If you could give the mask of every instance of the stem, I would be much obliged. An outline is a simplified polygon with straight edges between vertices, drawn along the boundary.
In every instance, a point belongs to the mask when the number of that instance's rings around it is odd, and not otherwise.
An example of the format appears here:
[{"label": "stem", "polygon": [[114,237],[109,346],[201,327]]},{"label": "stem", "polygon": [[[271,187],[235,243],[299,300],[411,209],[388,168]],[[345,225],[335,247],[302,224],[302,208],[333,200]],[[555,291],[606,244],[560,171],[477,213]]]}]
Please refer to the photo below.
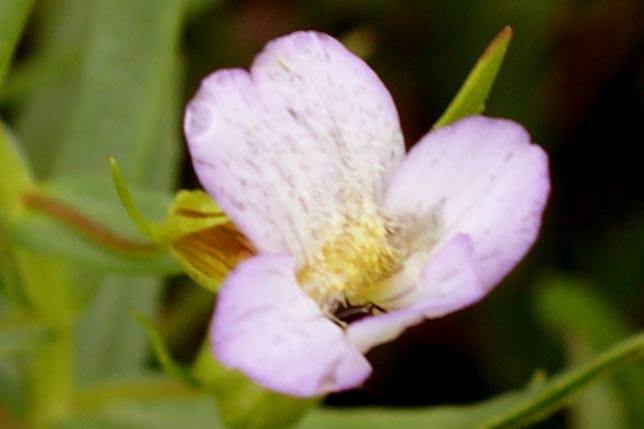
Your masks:
[{"label": "stem", "polygon": [[62,262],[18,248],[13,248],[14,260],[20,274],[21,285],[30,304],[33,315],[41,322],[52,329],[53,334],[49,340],[35,349],[26,367],[30,402],[28,417],[33,428],[44,428],[54,418],[63,414],[68,406],[68,400],[72,392],[73,380],[73,324],[76,308],[71,291],[72,268]]},{"label": "stem", "polygon": [[63,202],[46,195],[33,192],[26,194],[23,198],[23,204],[28,208],[40,211],[57,220],[71,228],[87,238],[115,251],[135,253],[148,253],[159,249],[154,243],[145,243],[133,241],[121,236],[98,223]]},{"label": "stem", "polygon": [[49,423],[57,417],[63,416],[67,411],[69,399],[72,393],[73,367],[73,349],[72,334],[70,329],[61,329],[52,340],[39,347],[35,352],[30,368],[31,372],[29,377],[31,402],[30,407],[30,418],[34,428],[42,428],[47,427]]}]

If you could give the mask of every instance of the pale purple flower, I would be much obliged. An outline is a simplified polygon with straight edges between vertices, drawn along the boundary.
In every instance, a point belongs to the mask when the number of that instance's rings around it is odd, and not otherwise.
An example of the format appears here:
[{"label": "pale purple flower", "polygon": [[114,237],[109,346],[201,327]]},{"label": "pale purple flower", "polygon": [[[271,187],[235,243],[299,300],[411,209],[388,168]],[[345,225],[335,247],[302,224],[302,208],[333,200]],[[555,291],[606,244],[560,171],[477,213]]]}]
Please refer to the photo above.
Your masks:
[{"label": "pale purple flower", "polygon": [[[395,338],[407,327],[460,309],[483,298],[523,257],[536,238],[549,189],[547,157],[520,125],[508,120],[472,116],[425,135],[406,156],[396,108],[386,88],[370,68],[330,36],[313,32],[299,32],[271,41],[255,59],[249,72],[239,69],[220,70],[206,77],[187,108],[184,126],[192,161],[203,186],[259,251],[257,255],[239,265],[224,281],[218,296],[210,333],[214,354],[226,366],[239,369],[256,382],[272,390],[296,396],[313,396],[358,386],[368,377],[372,369],[363,355],[372,347]],[[366,316],[347,323],[346,314],[363,311]]]}]

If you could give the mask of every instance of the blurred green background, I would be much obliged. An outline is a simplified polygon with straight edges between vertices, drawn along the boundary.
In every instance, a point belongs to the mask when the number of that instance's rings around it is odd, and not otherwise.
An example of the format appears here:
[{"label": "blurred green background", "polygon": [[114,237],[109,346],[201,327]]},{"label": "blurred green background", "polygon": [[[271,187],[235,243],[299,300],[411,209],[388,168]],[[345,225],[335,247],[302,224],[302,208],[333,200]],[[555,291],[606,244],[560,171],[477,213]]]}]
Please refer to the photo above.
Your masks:
[{"label": "blurred green background", "polygon": [[[644,113],[644,4],[639,0],[430,0],[424,1],[362,0],[240,1],[184,0],[134,1],[36,0],[14,62],[0,92],[0,112],[22,142],[38,179],[83,175],[110,177],[106,157],[115,155],[131,183],[167,191],[198,186],[186,156],[180,132],[181,110],[206,74],[221,67],[247,67],[266,41],[298,29],[315,29],[338,37],[366,59],[390,90],[398,108],[406,140],[410,146],[438,119],[484,48],[505,25],[513,27],[514,37],[485,111],[488,115],[512,118],[523,124],[551,157],[552,192],[538,243],[516,270],[483,302],[443,319],[426,322],[369,354],[375,373],[363,388],[327,398],[328,405],[381,405],[400,406],[474,402],[525,384],[539,367],[549,373],[591,357],[623,337],[644,327],[644,170],[641,159]],[[209,319],[213,298],[180,275],[162,283],[150,278],[136,279],[141,285],[134,289],[97,286],[88,291],[89,309],[81,315],[80,336],[89,325],[102,327],[86,333],[102,345],[80,351],[79,364],[88,384],[93,378],[130,372],[137,364],[155,365],[141,328],[125,315],[132,307],[156,316],[174,357],[186,362],[194,358]],[[535,427],[564,428],[644,428],[644,368],[639,364],[620,370],[586,392],[574,407]],[[116,327],[101,318],[114,313],[122,315]],[[114,344],[122,344],[128,353],[111,353]]]}]

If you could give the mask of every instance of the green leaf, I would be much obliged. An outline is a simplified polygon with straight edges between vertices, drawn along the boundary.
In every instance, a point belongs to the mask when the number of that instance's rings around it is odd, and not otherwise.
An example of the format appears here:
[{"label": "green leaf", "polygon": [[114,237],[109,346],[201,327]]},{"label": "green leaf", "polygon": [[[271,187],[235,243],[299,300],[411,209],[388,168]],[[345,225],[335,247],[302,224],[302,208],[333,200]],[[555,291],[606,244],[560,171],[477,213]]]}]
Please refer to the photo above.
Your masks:
[{"label": "green leaf", "polygon": [[27,365],[23,366],[29,403],[28,416],[31,421],[40,421],[64,403],[73,383],[71,352],[70,320],[77,309],[74,295],[76,291],[70,288],[73,271],[70,266],[57,259],[28,251],[15,245],[12,249],[13,262],[19,275],[19,284],[28,304],[26,308],[35,319],[52,329],[52,334],[48,341],[44,341],[30,354]]},{"label": "green leaf", "polygon": [[211,316],[213,311],[215,298],[214,294],[204,288],[194,287],[193,282],[188,279],[184,278],[177,281],[177,285],[182,292],[175,295],[172,300],[172,305],[165,308],[159,319],[159,330],[162,334],[169,349],[174,350],[184,350],[189,349],[192,345],[193,337],[185,335],[188,332],[200,332],[203,328],[204,320],[208,320]]},{"label": "green leaf", "polygon": [[50,338],[53,332],[51,329],[45,326],[33,323],[12,323],[10,324],[0,325],[0,359],[13,354],[28,350],[43,343],[45,341]]},{"label": "green leaf", "polygon": [[630,333],[628,328],[615,309],[611,309],[608,303],[594,293],[592,285],[585,281],[571,276],[555,275],[541,280],[536,287],[535,306],[539,321],[551,331],[559,334],[566,332],[582,337],[588,340],[594,348],[599,349],[604,348]]},{"label": "green leaf", "polygon": [[[595,352],[628,335],[632,332],[625,321],[621,312],[611,306],[608,299],[599,296],[592,284],[579,278],[561,275],[544,278],[535,289],[538,293],[535,297],[537,320],[555,335],[563,339],[572,358]],[[612,396],[613,407],[605,401],[598,402],[594,401],[585,408],[590,417],[597,426],[602,420],[591,416],[600,413],[605,420],[610,412],[615,413],[625,407],[633,428],[644,427],[644,411],[641,406],[641,400],[644,396],[644,368],[640,364],[618,369],[604,386],[598,386],[597,392],[588,392],[592,395]],[[614,417],[612,425],[617,428],[617,421]]]},{"label": "green leaf", "polygon": [[[91,24],[87,34],[83,65],[78,84],[78,95],[73,104],[69,122],[65,128],[53,169],[55,177],[84,177],[93,174],[108,178],[107,160],[111,157],[118,159],[126,179],[134,185],[169,191],[175,179],[180,143],[178,138],[180,116],[178,90],[180,72],[177,53],[184,2],[180,0],[96,0],[91,2],[90,18]],[[114,276],[95,281],[98,294],[78,323],[77,366],[79,383],[84,385],[115,376],[140,372],[144,369],[149,350],[145,334],[128,315],[132,309],[145,314],[157,314],[163,284],[161,278],[127,278]]]},{"label": "green leaf", "polygon": [[149,314],[156,314],[161,301],[162,283],[155,278],[149,277],[134,278],[130,277],[108,276],[99,283],[91,278],[94,288],[98,286],[94,298],[79,318],[76,327],[76,363],[75,368],[79,385],[86,386],[105,380],[126,375],[138,374],[146,368],[149,357],[149,347],[145,333],[129,315],[133,311]]},{"label": "green leaf", "polygon": [[42,55],[37,55],[25,58],[15,65],[0,88],[0,103],[5,103],[12,102],[19,103],[21,99],[28,97],[34,97],[38,98],[41,93],[49,92],[51,88],[57,86],[60,82],[65,80],[68,75],[74,71],[79,62],[79,57],[78,52],[72,53],[68,53],[58,52],[57,55],[50,55],[46,57]]},{"label": "green leaf", "polygon": [[114,186],[123,207],[134,224],[143,235],[152,241],[158,244],[160,241],[155,232],[151,227],[150,224],[136,206],[124,180],[121,172],[115,159],[110,157],[110,165]]},{"label": "green leaf", "polygon": [[180,428],[201,429],[210,429],[223,427],[211,397],[207,395],[188,389],[174,382],[157,378],[131,379],[106,383],[78,392],[70,402],[73,406],[70,413],[48,426],[53,429],[176,429]]},{"label": "green leaf", "polygon": [[443,114],[434,125],[433,128],[438,128],[454,122],[466,116],[481,113],[485,107],[485,103],[487,99],[502,63],[512,36],[512,32],[511,28],[506,26],[495,38],[490,44],[479,59],[454,98]]},{"label": "green leaf", "polygon": [[199,429],[211,429],[223,427],[220,422],[211,398],[205,395],[194,396],[168,397],[157,397],[148,399],[132,400],[118,400],[94,412],[69,417],[50,425],[50,429],[178,429],[182,428]]},{"label": "green leaf", "polygon": [[167,349],[160,333],[152,321],[141,314],[133,312],[132,316],[143,328],[146,332],[151,343],[157,359],[166,374],[179,380],[189,385],[196,387],[198,384],[196,380],[188,370],[174,361]]},{"label": "green leaf", "polygon": [[28,406],[25,389],[24,370],[23,360],[18,358],[10,359],[0,360],[0,401],[4,413],[0,411],[0,427],[5,427],[12,428],[11,423],[15,424],[15,416],[24,415]]},{"label": "green leaf", "polygon": [[34,3],[34,0],[3,0],[0,4],[0,84],[1,84],[9,67],[10,62],[28,16]]},{"label": "green leaf", "polygon": [[[104,168],[111,157],[118,159],[125,175],[136,183],[141,183],[148,170],[158,168],[148,162],[157,151],[176,150],[176,147],[159,147],[156,132],[166,101],[169,81],[176,78],[175,58],[183,9],[183,0],[142,0],[134,2],[127,0],[96,0],[92,13],[93,25],[90,30],[83,71],[80,81],[79,95],[57,159],[55,173],[61,175],[85,174],[89,172],[109,172]],[[172,176],[172,170],[163,172]]]},{"label": "green leaf", "polygon": [[[9,225],[13,218],[21,211],[23,194],[33,186],[30,172],[16,142],[9,133],[5,125],[0,121],[0,164],[2,168],[0,172],[0,297],[8,299],[16,303],[24,299],[20,285],[20,274],[16,266],[12,240],[8,232]],[[3,310],[0,305],[0,315]]]},{"label": "green leaf", "polygon": [[[125,239],[93,223],[82,222],[83,230],[58,221],[40,212],[33,211],[22,215],[11,224],[11,238],[18,244],[31,251],[76,264],[79,269],[86,268],[104,273],[121,274],[128,276],[178,274],[181,268],[166,252],[149,244]],[[96,237],[102,237],[98,242]]]},{"label": "green leaf", "polygon": [[[70,116],[77,103],[79,89],[83,67],[84,50],[88,39],[88,30],[92,24],[91,13],[95,2],[91,0],[39,0],[37,13],[33,14],[32,27],[29,40],[30,47],[28,55],[13,69],[7,80],[7,91],[16,91],[16,86],[26,88],[28,92],[21,98],[15,101],[14,126],[33,167],[34,174],[39,178],[49,177],[56,159],[65,130],[68,126]],[[87,143],[89,152],[91,143]]]},{"label": "green leaf", "polygon": [[0,164],[3,168],[0,172],[0,232],[3,228],[2,224],[18,210],[22,196],[26,191],[32,187],[32,179],[30,171],[26,161],[19,149],[17,142],[9,133],[5,125],[0,121]]},{"label": "green leaf", "polygon": [[367,427],[376,429],[393,427],[402,428],[434,427],[444,429],[486,429],[519,428],[539,420],[568,404],[573,397],[600,375],[621,365],[626,362],[644,358],[644,334],[639,334],[618,344],[591,361],[561,374],[547,381],[532,383],[522,391],[507,394],[478,404],[463,406],[448,406],[421,408],[412,410],[368,408],[353,410],[318,409],[307,415],[298,427],[302,429]]},{"label": "green leaf", "polygon": [[[628,423],[627,412],[623,396],[617,389],[614,382],[614,374],[609,377],[605,377],[589,386],[579,394],[567,413],[570,429],[630,429],[631,427]],[[595,353],[593,349],[581,338],[571,335],[566,335],[563,339],[563,344],[570,366],[586,360]],[[632,426],[633,429],[641,427],[641,425]]]}]

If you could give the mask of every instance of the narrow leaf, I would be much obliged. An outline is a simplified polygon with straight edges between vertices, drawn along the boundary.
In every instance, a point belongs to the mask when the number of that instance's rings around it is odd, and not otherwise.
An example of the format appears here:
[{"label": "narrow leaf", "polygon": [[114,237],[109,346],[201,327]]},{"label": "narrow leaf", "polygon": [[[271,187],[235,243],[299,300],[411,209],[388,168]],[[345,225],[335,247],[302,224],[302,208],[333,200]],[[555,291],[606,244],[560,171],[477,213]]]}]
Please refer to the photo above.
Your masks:
[{"label": "narrow leaf", "polygon": [[157,167],[149,164],[152,154],[160,150],[169,150],[158,146],[155,131],[164,108],[163,102],[167,100],[168,80],[176,77],[175,58],[183,12],[183,0],[142,0],[134,2],[127,0],[97,0],[92,11],[93,24],[88,37],[86,56],[82,75],[80,79],[80,92],[57,160],[55,173],[59,175],[82,174],[104,171],[107,160],[111,157],[117,158],[125,175],[139,185],[149,169]]},{"label": "narrow leaf", "polygon": [[115,188],[120,200],[128,215],[142,234],[157,244],[159,240],[155,233],[136,206],[128,190],[119,167],[115,159],[110,157],[110,167]]},{"label": "narrow leaf", "polygon": [[522,391],[508,394],[476,404],[464,406],[447,406],[413,409],[414,410],[368,408],[353,410],[338,410],[321,408],[307,415],[297,428],[303,429],[319,429],[331,427],[339,427],[402,428],[435,427],[443,429],[494,429],[523,427],[545,417],[566,405],[574,395],[603,373],[614,369],[624,363],[644,358],[644,333],[621,342],[592,361],[563,373],[546,382],[532,383]]},{"label": "narrow leaf", "polygon": [[[111,157],[118,159],[124,175],[133,185],[169,191],[175,178],[180,144],[177,131],[160,138],[159,130],[179,129],[179,117],[171,114],[177,107],[176,89],[180,71],[177,51],[184,5],[183,0],[96,0],[91,3],[90,19],[92,24],[88,31],[82,70],[78,85],[78,91],[53,169],[54,177],[99,175],[109,179],[107,160]],[[128,315],[130,309],[146,314],[157,314],[163,284],[160,278],[129,278],[113,276],[97,281],[97,297],[79,319],[77,369],[78,379],[84,384],[144,370],[149,350],[145,334]],[[133,228],[132,222],[126,219],[126,224]],[[139,206],[139,199],[133,195]]]},{"label": "narrow leaf", "polygon": [[198,383],[192,374],[186,368],[175,362],[166,347],[163,339],[159,331],[156,327],[153,322],[141,314],[136,312],[132,312],[132,316],[144,329],[153,348],[157,360],[166,374],[179,380],[190,386],[197,387]]},{"label": "narrow leaf", "polygon": [[[570,351],[579,353],[580,348],[587,353],[595,352],[628,335],[631,331],[621,311],[611,306],[608,299],[601,297],[591,283],[571,276],[556,275],[544,278],[535,289],[537,293],[535,298],[537,319],[554,335],[562,338]],[[622,406],[626,406],[629,419],[634,427],[644,427],[644,410],[641,406],[641,401],[644,396],[644,368],[640,365],[633,365],[616,371],[610,379],[610,384],[605,387],[616,388]],[[617,407],[608,410],[609,403],[604,402],[601,407],[594,402],[587,408],[590,413],[600,413],[605,407],[607,411],[603,413],[603,418],[607,417],[608,412],[616,413]],[[598,425],[598,419],[594,419],[594,424]]]},{"label": "narrow leaf", "polygon": [[32,348],[41,344],[52,336],[52,330],[44,326],[32,323],[20,323],[22,324],[12,323],[14,324],[0,325],[0,359],[15,353],[18,353]]},{"label": "narrow leaf", "polygon": [[70,403],[71,407],[69,412],[59,417],[50,427],[58,429],[175,429],[179,428],[202,429],[210,429],[223,427],[212,399],[207,395],[166,378],[136,377],[129,377],[125,380],[114,380],[96,385],[90,388],[76,392]]},{"label": "narrow leaf", "polygon": [[[19,102],[14,104],[13,124],[31,163],[36,176],[40,178],[49,177],[59,151],[62,138],[68,125],[70,115],[77,104],[87,37],[89,29],[92,25],[91,13],[96,1],[80,0],[37,1],[38,9],[31,22],[33,30],[29,34],[29,52],[12,70],[2,91],[17,91],[20,98]],[[20,94],[20,86],[27,92]]]},{"label": "narrow leaf", "polygon": [[28,16],[34,3],[34,0],[3,0],[0,4],[0,84],[1,84],[9,67],[10,62]]},{"label": "narrow leaf", "polygon": [[589,363],[568,371],[558,376],[531,392],[526,392],[525,396],[514,406],[499,415],[492,418],[485,423],[481,428],[511,428],[524,426],[548,415],[567,404],[569,400],[589,383],[608,370],[612,370],[626,362],[630,362],[644,358],[644,332],[622,342],[605,352]]},{"label": "narrow leaf", "polygon": [[479,59],[454,98],[443,114],[434,125],[435,129],[449,124],[469,115],[478,114],[484,111],[485,104],[502,63],[512,36],[512,29],[507,25],[495,38],[490,44]]},{"label": "narrow leaf", "polygon": [[4,217],[9,216],[18,208],[22,194],[32,186],[32,180],[31,173],[24,157],[20,151],[16,141],[12,137],[4,124],[0,121],[0,164],[2,168],[0,171],[0,210]]}]

